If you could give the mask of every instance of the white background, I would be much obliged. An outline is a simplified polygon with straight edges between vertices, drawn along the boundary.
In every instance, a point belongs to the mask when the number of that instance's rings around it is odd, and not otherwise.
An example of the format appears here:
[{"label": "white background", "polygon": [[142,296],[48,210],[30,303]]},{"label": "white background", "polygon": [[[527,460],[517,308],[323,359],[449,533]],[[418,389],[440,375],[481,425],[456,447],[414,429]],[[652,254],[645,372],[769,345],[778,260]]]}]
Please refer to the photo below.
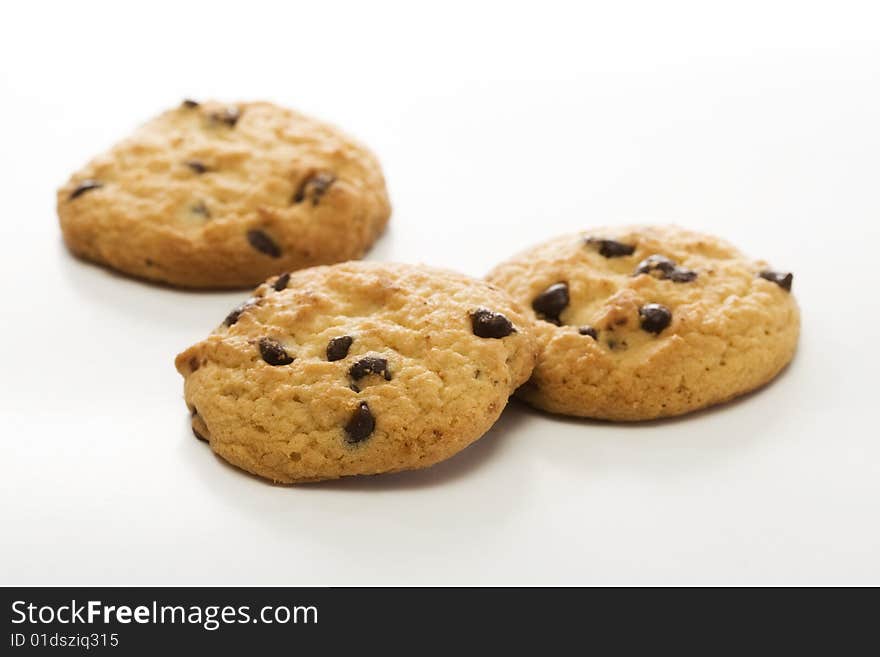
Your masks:
[{"label": "white background", "polygon": [[[868,3],[537,3],[532,6],[438,3],[434,8],[363,3],[5,3],[0,11],[0,289],[0,445],[0,583],[161,584],[387,584],[880,583],[880,439],[877,416],[880,261],[880,21]],[[272,486],[225,465],[192,436],[173,357],[209,331],[246,293],[187,293],[142,284],[70,258],[61,243],[54,206],[54,190],[79,166],[151,115],[186,98],[270,99],[334,121],[370,145],[384,163],[395,211],[389,231],[368,257],[447,266],[478,276],[517,250],[561,232],[650,217],[725,236],[751,254],[795,272],[794,290],[803,310],[803,333],[796,361],[773,385],[736,403],[678,420],[627,426],[551,418],[514,403],[487,437],[453,459],[428,471],[299,487]]]}]

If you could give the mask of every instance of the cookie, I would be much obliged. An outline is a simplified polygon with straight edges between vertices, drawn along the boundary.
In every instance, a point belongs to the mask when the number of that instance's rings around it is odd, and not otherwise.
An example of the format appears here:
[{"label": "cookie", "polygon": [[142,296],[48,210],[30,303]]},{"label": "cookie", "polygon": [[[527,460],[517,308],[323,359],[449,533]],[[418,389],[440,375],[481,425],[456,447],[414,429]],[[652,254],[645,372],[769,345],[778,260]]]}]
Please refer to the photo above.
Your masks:
[{"label": "cookie", "polygon": [[296,112],[264,102],[227,104],[186,101],[178,107],[165,112],[74,174],[57,192],[57,208],[64,239],[70,250],[77,255],[137,277],[188,288],[235,288],[255,286],[273,274],[361,257],[383,231],[391,211],[379,162],[369,151],[334,128]]},{"label": "cookie", "polygon": [[773,270],[766,262],[751,260],[723,240],[671,226],[635,226],[600,229],[559,237],[524,252],[495,268],[486,278],[529,307],[537,320],[536,331],[541,351],[531,379],[516,394],[537,408],[568,415],[623,421],[644,420],[682,414],[734,398],[769,382],[793,358],[799,334],[799,310],[791,292],[792,274]]},{"label": "cookie", "polygon": [[278,482],[293,483],[422,468],[452,456],[483,435],[497,419],[513,391],[529,377],[538,352],[528,311],[492,285],[452,272],[410,265],[351,262],[285,274],[261,284],[249,299],[232,310],[210,336],[181,353],[174,364],[185,379],[184,390],[194,432],[225,460],[247,471]]}]

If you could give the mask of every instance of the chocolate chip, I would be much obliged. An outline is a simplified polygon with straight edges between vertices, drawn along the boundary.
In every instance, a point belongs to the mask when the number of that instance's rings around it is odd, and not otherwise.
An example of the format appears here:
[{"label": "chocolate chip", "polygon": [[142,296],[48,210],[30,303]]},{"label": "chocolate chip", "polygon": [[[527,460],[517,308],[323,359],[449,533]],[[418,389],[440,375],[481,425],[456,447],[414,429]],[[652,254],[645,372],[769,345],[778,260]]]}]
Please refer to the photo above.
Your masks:
[{"label": "chocolate chip", "polygon": [[391,380],[391,374],[388,368],[387,359],[374,356],[365,356],[353,364],[349,370],[349,376],[354,380],[358,380],[370,374],[380,374],[384,376],[385,380]]},{"label": "chocolate chip", "polygon": [[765,270],[765,271],[760,272],[759,276],[764,279],[775,283],[785,290],[790,291],[792,286],[793,278],[793,273],[774,272],[776,271]]},{"label": "chocolate chip", "polygon": [[195,429],[195,427],[192,427],[192,431],[195,437],[200,440],[205,442],[209,442],[207,438],[203,436],[200,432]]},{"label": "chocolate chip", "polygon": [[273,258],[279,258],[281,255],[281,250],[277,243],[264,232],[258,229],[253,229],[246,232],[247,240],[254,249]]},{"label": "chocolate chip", "polygon": [[68,200],[72,200],[89,191],[103,187],[103,183],[93,179],[88,179],[79,183],[70,194]]},{"label": "chocolate chip", "polygon": [[202,174],[208,171],[208,169],[206,165],[200,161],[196,160],[190,160],[185,163],[191,170],[197,174]]},{"label": "chocolate chip", "polygon": [[674,282],[691,282],[697,278],[697,272],[677,267],[666,275],[668,279]]},{"label": "chocolate chip", "polygon": [[294,358],[290,356],[282,345],[277,341],[268,337],[264,337],[259,340],[259,347],[260,353],[264,361],[269,364],[275,366],[287,365],[293,362]]},{"label": "chocolate chip", "polygon": [[690,282],[697,278],[697,273],[679,266],[671,259],[660,254],[653,254],[648,257],[639,263],[632,276],[637,276],[641,274],[653,275],[654,273],[658,273],[658,278],[671,280],[674,282]]},{"label": "chocolate chip", "polygon": [[328,173],[320,173],[312,180],[313,191],[312,200],[314,206],[317,206],[321,198],[326,192],[336,179],[335,175]]},{"label": "chocolate chip", "polygon": [[639,310],[640,320],[642,329],[651,333],[658,334],[664,330],[670,323],[672,319],[672,314],[668,307],[655,303],[651,303],[643,305]]},{"label": "chocolate chip", "polygon": [[637,266],[635,270],[634,275],[651,273],[653,271],[659,271],[665,273],[672,271],[675,267],[675,262],[667,257],[660,254],[653,254],[641,261]]},{"label": "chocolate chip", "polygon": [[297,204],[303,202],[310,193],[313,206],[317,206],[321,198],[336,179],[334,174],[327,172],[318,172],[308,175],[302,182],[292,198],[292,203]]},{"label": "chocolate chip", "polygon": [[568,285],[562,282],[550,286],[532,301],[532,307],[539,316],[546,321],[559,325],[561,312],[568,306],[570,300]]},{"label": "chocolate chip", "polygon": [[635,246],[608,239],[589,237],[584,241],[588,244],[597,246],[600,254],[607,258],[619,257],[632,255],[635,250]]},{"label": "chocolate chip", "polygon": [[594,340],[598,340],[598,333],[596,329],[591,326],[583,326],[578,329],[578,333],[581,335],[588,336],[594,339]]},{"label": "chocolate chip", "polygon": [[300,185],[295,192],[292,198],[291,203],[296,204],[301,203],[305,198],[305,190],[309,179],[307,177]]},{"label": "chocolate chip", "polygon": [[190,211],[194,214],[207,218],[211,218],[211,214],[206,204],[202,201],[199,201],[192,206],[191,205]]},{"label": "chocolate chip", "polygon": [[337,361],[346,357],[354,339],[350,336],[345,335],[331,339],[328,344],[326,351],[326,356],[328,361]]},{"label": "chocolate chip", "polygon": [[213,112],[210,117],[213,121],[223,123],[231,127],[235,126],[240,118],[241,114],[239,109],[234,106],[229,106],[221,110]]},{"label": "chocolate chip", "polygon": [[359,443],[366,439],[371,435],[375,428],[375,420],[369,408],[367,402],[360,402],[345,427],[345,431],[347,435],[347,442],[354,444]]},{"label": "chocolate chip", "polygon": [[234,308],[225,318],[223,324],[228,327],[234,325],[239,319],[242,313],[257,303],[257,299],[252,297],[251,297]]},{"label": "chocolate chip", "polygon": [[494,338],[499,339],[507,336],[516,331],[509,319],[503,315],[482,308],[475,311],[470,314],[473,332],[476,336],[484,338]]},{"label": "chocolate chip", "polygon": [[189,367],[192,373],[198,370],[200,366],[200,364],[197,358],[195,357],[191,357],[188,362]]},{"label": "chocolate chip", "polygon": [[188,99],[184,99],[182,103],[183,108],[192,109],[199,107],[200,103],[194,100]]},{"label": "chocolate chip", "polygon": [[285,272],[278,276],[276,280],[273,285],[273,288],[277,291],[283,291],[287,286],[289,282],[291,274],[289,272]]}]

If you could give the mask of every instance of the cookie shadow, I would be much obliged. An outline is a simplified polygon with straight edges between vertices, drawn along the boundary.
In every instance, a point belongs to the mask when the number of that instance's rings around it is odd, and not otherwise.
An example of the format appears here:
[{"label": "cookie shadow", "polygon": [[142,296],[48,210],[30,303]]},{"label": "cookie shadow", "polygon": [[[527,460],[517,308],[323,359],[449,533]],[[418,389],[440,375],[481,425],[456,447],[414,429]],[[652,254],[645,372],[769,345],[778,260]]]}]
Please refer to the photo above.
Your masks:
[{"label": "cookie shadow", "polygon": [[[389,491],[423,489],[447,485],[480,469],[502,448],[505,441],[518,425],[527,420],[528,414],[520,409],[509,405],[489,431],[476,441],[450,458],[427,468],[375,475],[353,475],[331,480],[293,484],[273,482],[243,470],[229,463],[212,451],[213,460],[230,475],[243,477],[263,486],[294,491],[300,490],[338,492],[385,492]],[[187,427],[187,440],[196,440]],[[205,443],[203,448],[210,451],[210,447]]]},{"label": "cookie shadow", "polygon": [[542,425],[554,425],[555,431],[543,430],[546,438],[534,455],[536,461],[585,480],[625,477],[632,477],[642,481],[674,481],[685,476],[705,477],[712,472],[726,471],[736,463],[748,462],[766,446],[791,435],[784,425],[799,421],[797,413],[786,412],[780,404],[800,404],[798,390],[786,391],[783,382],[794,385],[798,382],[789,365],[770,383],[727,402],[685,415],[641,422],[616,422],[557,416],[533,409],[520,401],[515,402],[518,407],[540,419]]},{"label": "cookie shadow", "polygon": [[114,322],[130,322],[183,336],[206,333],[219,323],[227,313],[247,296],[247,291],[223,291],[219,290],[201,291],[182,289],[138,279],[78,258],[61,245],[63,251],[57,261],[63,283],[70,297],[75,298],[81,306],[95,309],[106,315],[106,322],[96,323],[97,327]]}]

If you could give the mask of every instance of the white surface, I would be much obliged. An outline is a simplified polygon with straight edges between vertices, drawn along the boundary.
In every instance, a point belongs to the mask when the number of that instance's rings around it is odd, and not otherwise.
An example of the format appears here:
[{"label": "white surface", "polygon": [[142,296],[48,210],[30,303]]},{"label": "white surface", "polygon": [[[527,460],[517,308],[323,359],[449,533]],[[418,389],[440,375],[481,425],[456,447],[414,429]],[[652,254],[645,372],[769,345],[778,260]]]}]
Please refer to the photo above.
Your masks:
[{"label": "white surface", "polygon": [[[865,5],[733,3],[722,13],[714,3],[599,3],[576,11],[544,2],[530,10],[440,4],[433,11],[335,3],[142,4],[76,2],[50,8],[11,2],[0,9],[0,105],[2,109],[0,283],[2,457],[0,461],[0,583],[260,583],[264,584],[559,583],[880,583],[880,443],[876,421],[880,210],[880,52],[877,15]],[[53,192],[75,168],[160,109],[186,96],[275,100],[332,120],[367,142],[384,162],[395,209],[390,230],[369,257],[443,265],[479,276],[496,262],[540,239],[593,224],[654,217],[725,236],[748,252],[795,272],[794,288],[803,312],[803,333],[797,360],[774,385],[741,401],[684,419],[633,426],[554,419],[513,403],[489,435],[457,457],[428,471],[304,487],[273,487],[225,465],[191,435],[174,354],[206,334],[244,294],[181,293],[135,282],[70,258],[59,240]]]}]

